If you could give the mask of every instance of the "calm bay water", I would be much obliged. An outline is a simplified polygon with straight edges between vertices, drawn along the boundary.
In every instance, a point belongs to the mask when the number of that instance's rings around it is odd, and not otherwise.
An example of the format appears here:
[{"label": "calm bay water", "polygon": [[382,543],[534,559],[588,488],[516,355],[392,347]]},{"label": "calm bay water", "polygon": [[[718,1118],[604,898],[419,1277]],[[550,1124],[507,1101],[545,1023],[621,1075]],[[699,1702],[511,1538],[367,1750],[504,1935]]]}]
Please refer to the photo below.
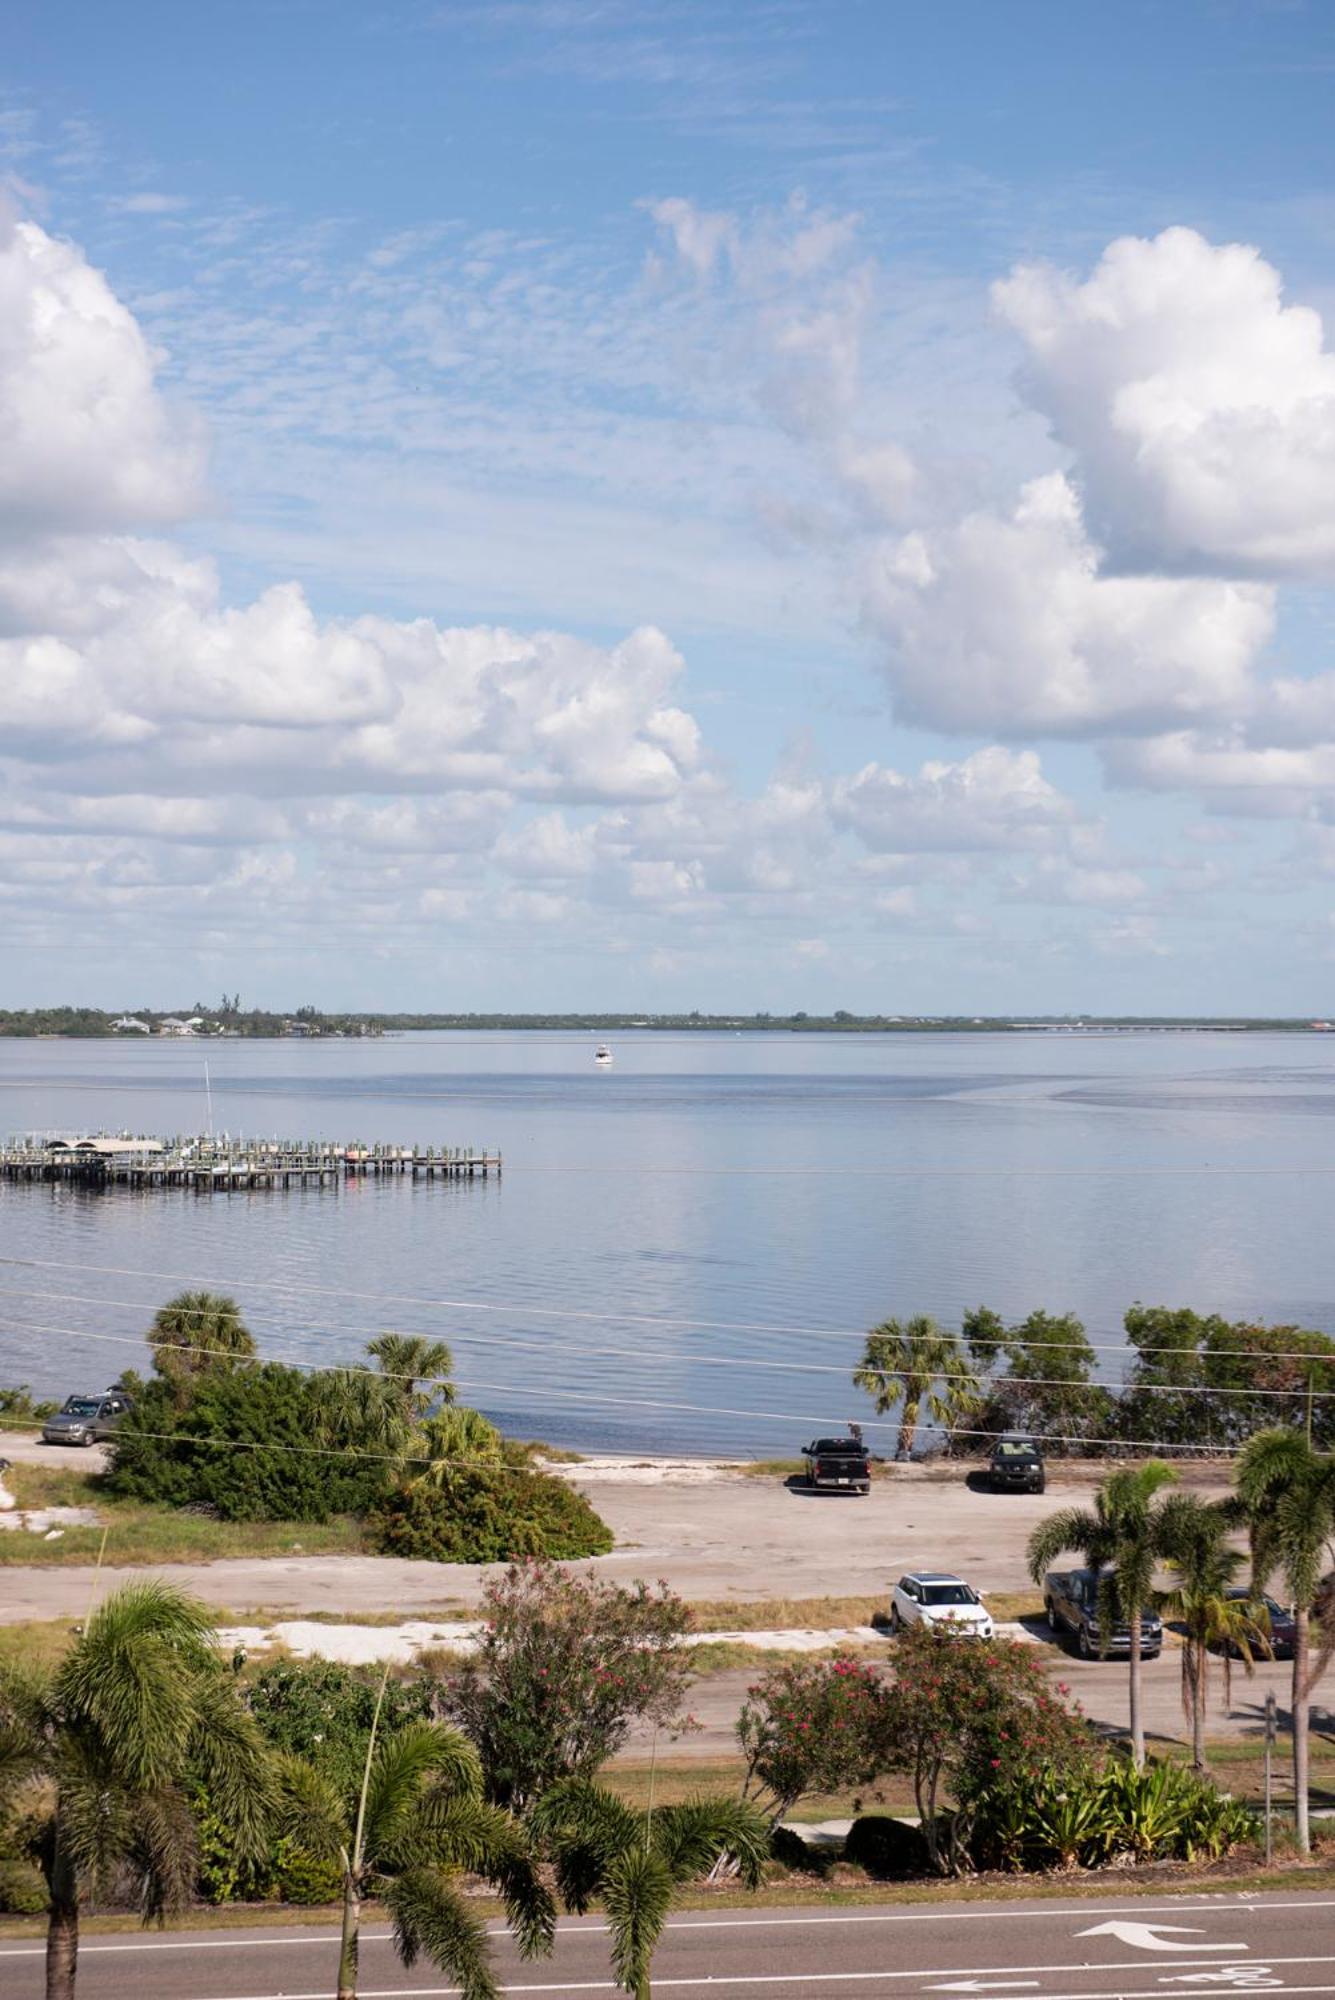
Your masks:
[{"label": "calm bay water", "polygon": [[1246,1035],[820,1036],[617,1034],[615,1067],[597,1071],[586,1035],[457,1033],[338,1043],[0,1042],[0,1131],[126,1129],[163,1133],[204,1129],[206,1053],[216,1127],[236,1133],[487,1146],[506,1157],[500,1184],[358,1183],[333,1191],[223,1197],[0,1186],[0,1383],[25,1379],[44,1392],[100,1386],[146,1358],[140,1337],[155,1305],[185,1284],[233,1291],[265,1353],[312,1362],[348,1361],[382,1327],[442,1335],[454,1344],[461,1393],[516,1433],[587,1448],[778,1453],[870,1409],[847,1381],[865,1327],[888,1315],[927,1311],[950,1323],[979,1302],[1019,1317],[1036,1305],[1079,1312],[1096,1341],[1120,1342],[1120,1315],[1134,1298],[1335,1329],[1335,1270],[1327,1211],[1335,1186],[1335,1037]]}]

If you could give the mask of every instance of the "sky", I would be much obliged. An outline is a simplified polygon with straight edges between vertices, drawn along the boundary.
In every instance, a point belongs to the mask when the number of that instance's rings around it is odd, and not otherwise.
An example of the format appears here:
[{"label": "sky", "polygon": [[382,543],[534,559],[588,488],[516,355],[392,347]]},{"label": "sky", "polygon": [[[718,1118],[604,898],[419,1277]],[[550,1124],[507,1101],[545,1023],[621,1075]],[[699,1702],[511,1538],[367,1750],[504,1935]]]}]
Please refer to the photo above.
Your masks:
[{"label": "sky", "polygon": [[7,0],[0,81],[0,1006],[185,1004],[239,991],[245,1004],[384,1009],[1335,1014],[1335,11],[1321,0],[934,0],[235,0],[211,10],[162,0]]}]

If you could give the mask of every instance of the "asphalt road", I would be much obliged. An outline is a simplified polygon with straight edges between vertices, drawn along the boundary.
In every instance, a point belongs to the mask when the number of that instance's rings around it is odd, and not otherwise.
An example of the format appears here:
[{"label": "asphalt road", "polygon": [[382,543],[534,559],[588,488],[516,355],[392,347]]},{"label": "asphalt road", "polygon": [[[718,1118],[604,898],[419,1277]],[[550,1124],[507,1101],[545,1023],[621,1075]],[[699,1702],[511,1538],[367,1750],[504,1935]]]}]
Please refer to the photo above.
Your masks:
[{"label": "asphalt road", "polygon": [[[1233,1993],[1335,1995],[1335,1896],[1311,1891],[1246,1900],[1230,1896],[852,1908],[842,1911],[694,1912],[671,1921],[654,1963],[654,1992],[809,1990],[816,1995],[844,1985],[867,1997],[972,1994],[1009,2000],[1122,2000]],[[333,1929],[301,1931],[153,1933],[84,1938],[78,1973],[79,2000],[332,2000],[338,1952]],[[612,1992],[605,1932],[593,1919],[563,1924],[552,1960],[522,1962],[502,1932],[496,1936],[496,1964],[503,1991],[546,1998]],[[407,1995],[450,1995],[454,1990],[430,1967],[404,1972],[381,1925],[363,1938],[361,2000]],[[42,1944],[27,1940],[0,1945],[0,1991],[7,2000],[37,2000],[42,1990]]]}]

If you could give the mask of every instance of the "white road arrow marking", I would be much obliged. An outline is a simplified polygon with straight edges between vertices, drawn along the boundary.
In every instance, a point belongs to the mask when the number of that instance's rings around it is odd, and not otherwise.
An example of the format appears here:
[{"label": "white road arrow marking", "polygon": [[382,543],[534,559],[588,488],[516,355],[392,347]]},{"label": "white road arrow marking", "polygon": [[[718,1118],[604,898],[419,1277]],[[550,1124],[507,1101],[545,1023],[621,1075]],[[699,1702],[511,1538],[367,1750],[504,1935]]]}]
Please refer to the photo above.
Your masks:
[{"label": "white road arrow marking", "polygon": [[924,1990],[938,1992],[990,1994],[1002,1989],[1036,1988],[1039,1984],[1038,1980],[1020,1979],[966,1979],[932,1984]]},{"label": "white road arrow marking", "polygon": [[[1147,1951],[1189,1952],[1216,1951],[1240,1952],[1249,1948],[1245,1943],[1204,1942],[1199,1928],[1170,1925],[1153,1925],[1121,1920],[1111,1920],[1076,1934],[1078,1937],[1113,1936],[1125,1944]],[[1183,1937],[1190,1937],[1194,1942],[1176,1942],[1166,1936],[1166,1932],[1173,1932]]]}]

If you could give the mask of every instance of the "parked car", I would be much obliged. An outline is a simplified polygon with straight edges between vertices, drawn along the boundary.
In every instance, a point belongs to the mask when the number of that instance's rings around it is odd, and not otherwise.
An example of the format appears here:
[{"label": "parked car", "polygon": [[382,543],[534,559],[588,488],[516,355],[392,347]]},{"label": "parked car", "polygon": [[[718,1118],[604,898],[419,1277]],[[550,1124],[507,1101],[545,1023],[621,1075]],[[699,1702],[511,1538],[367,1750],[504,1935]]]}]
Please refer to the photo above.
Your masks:
[{"label": "parked car", "polygon": [[993,1491],[1021,1491],[1043,1494],[1046,1485],[1045,1464],[1041,1447],[1035,1439],[1007,1433],[996,1440],[989,1460],[989,1479]]},{"label": "parked car", "polygon": [[[1063,1572],[1049,1572],[1044,1578],[1044,1611],[1055,1635],[1073,1638],[1080,1656],[1089,1659],[1106,1655],[1128,1655],[1130,1650],[1130,1626],[1115,1622],[1105,1634],[1099,1616],[1098,1575],[1091,1569],[1084,1568]],[[1163,1643],[1163,1624],[1158,1612],[1147,1606],[1141,1614],[1141,1647],[1143,1659],[1157,1658]]]},{"label": "parked car", "polygon": [[60,1410],[43,1425],[41,1436],[44,1442],[89,1447],[112,1436],[132,1404],[125,1394],[106,1394],[101,1396],[69,1396]]},{"label": "parked car", "polygon": [[[1234,1602],[1257,1605],[1257,1622],[1261,1632],[1267,1636],[1269,1653],[1276,1659],[1292,1659],[1295,1640],[1295,1624],[1292,1612],[1267,1595],[1259,1600],[1254,1599],[1250,1590],[1243,1588],[1230,1588],[1225,1597]],[[1259,1642],[1252,1645],[1253,1656],[1267,1657],[1267,1646]],[[1234,1658],[1240,1656],[1240,1650],[1234,1645],[1227,1648]]]},{"label": "parked car", "polygon": [[803,1454],[806,1484],[812,1488],[827,1488],[852,1491],[864,1496],[870,1492],[870,1455],[866,1446],[858,1440],[849,1437],[817,1439],[803,1448]]},{"label": "parked car", "polygon": [[993,1636],[994,1624],[977,1591],[960,1577],[947,1573],[920,1572],[901,1577],[893,1590],[890,1611],[890,1628],[896,1633],[916,1624],[938,1629],[949,1628],[964,1636],[986,1639]]}]

